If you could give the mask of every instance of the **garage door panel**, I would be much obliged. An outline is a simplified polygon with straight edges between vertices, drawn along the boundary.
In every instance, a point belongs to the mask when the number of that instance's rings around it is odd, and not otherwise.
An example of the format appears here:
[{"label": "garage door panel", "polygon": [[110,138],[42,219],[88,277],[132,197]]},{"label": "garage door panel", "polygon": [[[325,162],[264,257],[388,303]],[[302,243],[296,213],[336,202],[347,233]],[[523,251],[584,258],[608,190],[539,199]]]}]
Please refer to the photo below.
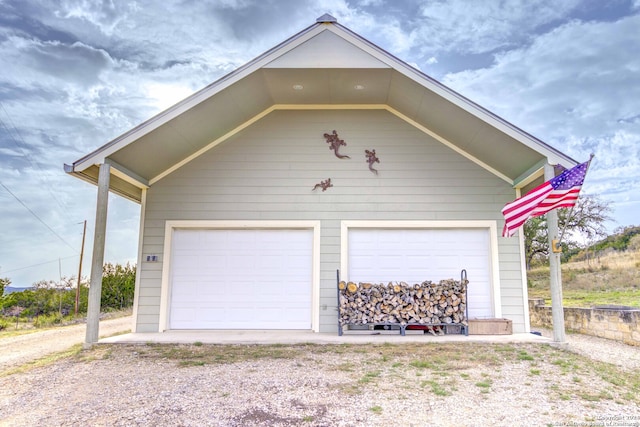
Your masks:
[{"label": "garage door panel", "polygon": [[380,282],[401,281],[419,283],[425,280],[437,281],[451,278],[458,279],[462,269],[466,269],[470,282],[468,290],[469,308],[469,317],[492,317],[493,307],[490,274],[490,251],[489,231],[484,229],[385,229],[353,228],[348,230],[348,279],[355,281],[376,281]]},{"label": "garage door panel", "polygon": [[169,317],[170,328],[177,329],[311,329],[311,297],[313,230],[219,230],[201,230],[174,230],[171,275],[171,299]]}]

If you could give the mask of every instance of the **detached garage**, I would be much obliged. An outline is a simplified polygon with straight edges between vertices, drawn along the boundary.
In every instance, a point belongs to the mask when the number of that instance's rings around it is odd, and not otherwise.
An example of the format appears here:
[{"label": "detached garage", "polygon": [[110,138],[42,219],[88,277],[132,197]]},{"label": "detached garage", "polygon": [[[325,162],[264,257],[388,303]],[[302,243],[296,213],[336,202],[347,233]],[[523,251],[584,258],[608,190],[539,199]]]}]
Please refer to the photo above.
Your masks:
[{"label": "detached garage", "polygon": [[577,162],[415,69],[324,15],[309,27],[235,71],[64,168],[68,174],[98,185],[98,206],[92,283],[100,281],[108,191],[141,204],[141,218],[134,309],[135,333],[190,329],[297,329],[337,333],[336,270],[344,280],[380,282],[457,279],[464,268],[469,275],[469,317],[504,317],[512,321],[514,332],[529,332],[529,321],[523,239],[500,237],[504,223],[500,208],[543,180],[545,164],[573,167]]}]

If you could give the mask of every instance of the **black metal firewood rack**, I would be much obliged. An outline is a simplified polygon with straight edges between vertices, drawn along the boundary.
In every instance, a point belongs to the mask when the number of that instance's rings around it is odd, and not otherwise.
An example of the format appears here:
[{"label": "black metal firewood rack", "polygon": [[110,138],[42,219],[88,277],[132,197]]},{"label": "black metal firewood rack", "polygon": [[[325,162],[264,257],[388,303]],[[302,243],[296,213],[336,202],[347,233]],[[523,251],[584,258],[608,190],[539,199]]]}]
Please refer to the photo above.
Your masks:
[{"label": "black metal firewood rack", "polygon": [[[343,323],[342,316],[342,312],[340,300],[341,296],[347,298],[346,289],[340,290],[340,271],[336,270],[336,278],[338,325],[338,333],[341,337],[344,331],[343,326],[360,328],[364,327],[373,334],[380,333],[380,329],[385,330],[398,330],[401,336],[406,336],[406,329],[413,330],[419,330],[423,329],[426,333],[431,327],[431,331],[437,327],[441,332],[443,329],[445,334],[460,334],[469,335],[468,318],[468,286],[467,271],[462,268],[459,281],[465,285],[464,293],[465,301],[464,319],[459,322],[443,323],[425,323],[408,321],[406,322],[381,322]],[[373,327],[373,331],[367,328]]]}]

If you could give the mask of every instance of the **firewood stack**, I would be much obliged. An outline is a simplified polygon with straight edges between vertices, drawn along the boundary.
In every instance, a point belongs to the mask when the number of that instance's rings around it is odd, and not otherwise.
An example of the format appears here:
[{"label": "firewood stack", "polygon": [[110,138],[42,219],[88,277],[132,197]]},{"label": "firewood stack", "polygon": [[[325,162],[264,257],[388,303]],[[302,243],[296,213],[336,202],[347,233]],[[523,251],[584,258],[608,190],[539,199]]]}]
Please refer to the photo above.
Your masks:
[{"label": "firewood stack", "polygon": [[426,281],[419,284],[410,285],[404,282],[384,284],[359,283],[340,281],[338,285],[339,293],[340,325],[355,324],[389,323],[403,325],[410,324],[449,324],[454,323],[466,325],[466,291],[468,280],[457,281],[452,279],[446,279],[436,283]]}]

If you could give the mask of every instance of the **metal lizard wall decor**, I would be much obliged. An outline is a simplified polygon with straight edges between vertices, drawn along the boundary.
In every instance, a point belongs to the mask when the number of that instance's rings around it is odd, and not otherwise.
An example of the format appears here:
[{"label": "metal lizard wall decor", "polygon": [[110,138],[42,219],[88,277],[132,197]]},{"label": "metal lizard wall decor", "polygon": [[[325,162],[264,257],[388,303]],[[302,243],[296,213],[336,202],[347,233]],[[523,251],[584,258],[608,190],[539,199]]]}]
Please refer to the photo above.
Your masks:
[{"label": "metal lizard wall decor", "polygon": [[380,163],[380,159],[376,156],[376,152],[375,149],[374,149],[370,151],[365,149],[366,158],[369,166],[369,169],[377,175],[378,171],[377,170],[373,168],[373,164],[376,163]]},{"label": "metal lizard wall decor", "polygon": [[332,134],[325,133],[324,136],[326,139],[326,141],[329,145],[329,149],[334,151],[336,157],[343,159],[345,158],[350,159],[350,157],[346,155],[339,154],[339,150],[340,146],[347,146],[346,142],[338,137],[336,130],[333,130]]},{"label": "metal lizard wall decor", "polygon": [[327,178],[329,179],[322,181],[314,186],[312,190],[313,191],[317,189],[317,188],[321,188],[323,192],[327,190],[326,189],[333,186],[331,182],[331,178]]}]

